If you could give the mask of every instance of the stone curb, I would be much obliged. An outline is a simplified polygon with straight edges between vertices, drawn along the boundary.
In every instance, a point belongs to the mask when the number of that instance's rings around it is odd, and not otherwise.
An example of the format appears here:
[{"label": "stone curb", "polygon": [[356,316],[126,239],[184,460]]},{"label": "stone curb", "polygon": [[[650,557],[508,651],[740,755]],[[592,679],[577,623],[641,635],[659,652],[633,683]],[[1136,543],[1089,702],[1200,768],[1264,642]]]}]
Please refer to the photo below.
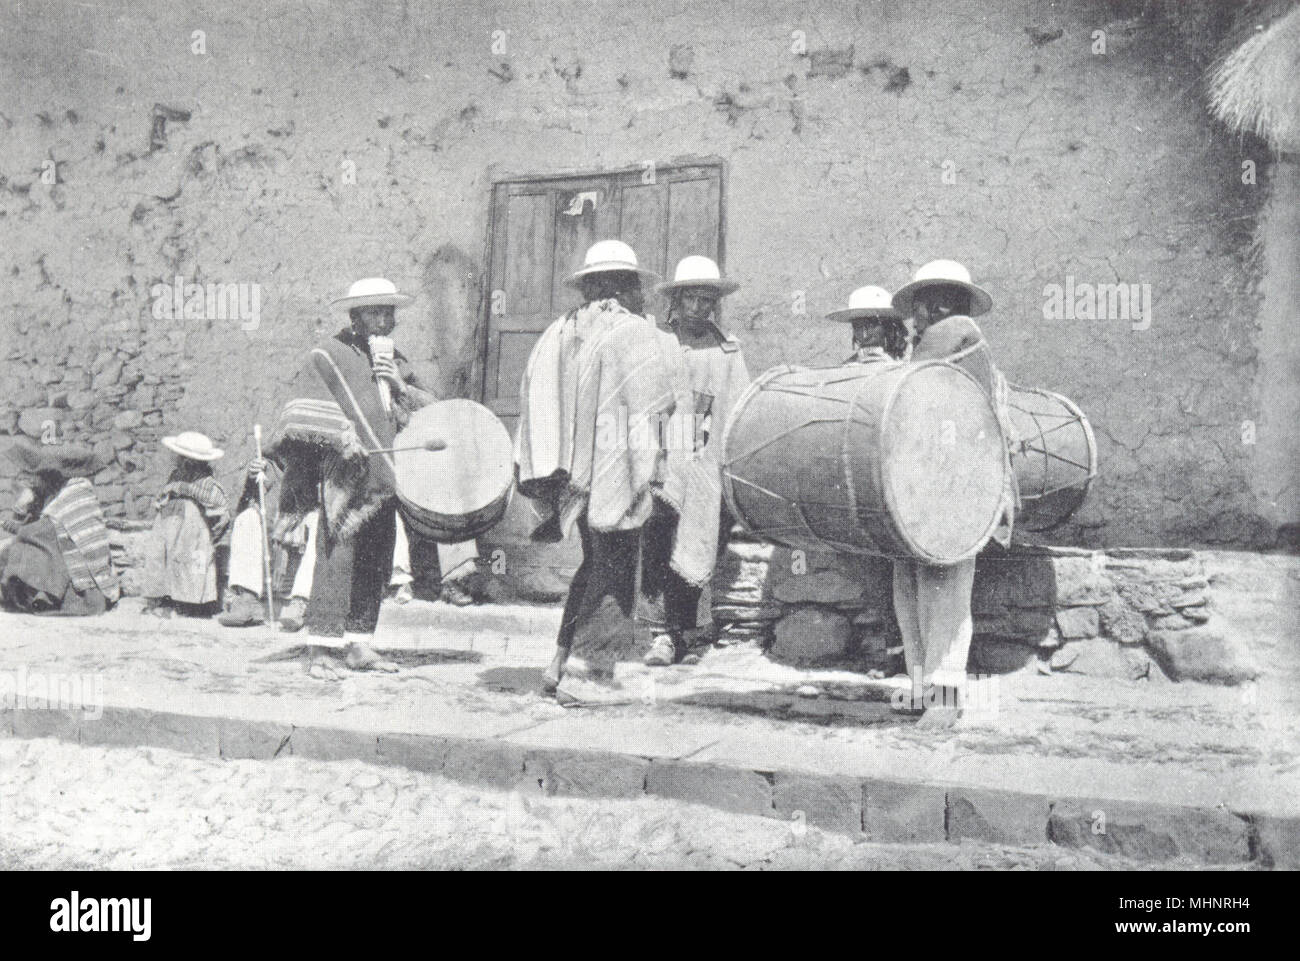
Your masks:
[{"label": "stone curb", "polygon": [[1045,845],[1094,850],[1156,865],[1178,858],[1201,864],[1256,864],[1264,868],[1300,869],[1300,817],[1089,797],[1078,797],[857,777],[826,777],[798,771],[756,770],[721,764],[644,757],[597,750],[539,748],[497,739],[364,731],[230,717],[213,717],[126,707],[105,707],[100,718],[87,718],[82,710],[23,708],[0,710],[0,737],[55,738],[84,745],[164,748],[202,757],[266,760],[292,756],[322,761],[353,760],[404,767],[462,782],[510,790],[524,785],[549,796],[629,799],[650,795],[789,821],[797,831],[806,824],[869,841],[903,843],[980,841],[1008,845]]}]

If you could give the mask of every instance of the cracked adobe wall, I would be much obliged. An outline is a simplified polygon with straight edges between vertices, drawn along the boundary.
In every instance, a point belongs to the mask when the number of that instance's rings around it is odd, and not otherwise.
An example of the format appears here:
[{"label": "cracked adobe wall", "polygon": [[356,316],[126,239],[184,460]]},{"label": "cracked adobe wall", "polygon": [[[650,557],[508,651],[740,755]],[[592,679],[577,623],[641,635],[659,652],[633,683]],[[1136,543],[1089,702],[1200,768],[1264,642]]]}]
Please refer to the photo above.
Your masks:
[{"label": "cracked adobe wall", "polygon": [[[1,431],[36,430],[50,418],[115,459],[101,481],[111,513],[143,517],[166,468],[156,440],[164,432],[202,428],[231,453],[224,466],[234,469],[250,451],[252,421],[270,425],[305,346],[339,326],[323,305],[356,277],[382,272],[421,297],[401,318],[397,342],[444,392],[461,392],[472,381],[491,171],[605,170],[700,153],[727,159],[727,265],[745,287],[727,303],[726,323],[742,338],[754,372],[780,362],[831,363],[845,356],[846,330],[817,319],[861,283],[899,286],[921,262],[941,255],[963,260],[996,299],[984,327],[1010,379],[1067,393],[1092,417],[1104,473],[1082,515],[1055,540],[1092,545],[1272,543],[1276,519],[1262,516],[1243,421],[1256,419],[1257,301],[1249,251],[1267,182],[1241,184],[1241,160],[1268,158],[1218,134],[1200,106],[1197,73],[1177,40],[1135,16],[1139,5],[1076,1],[1032,12],[1016,2],[858,3],[589,3],[274,3],[256,7],[216,0],[183,12],[160,3],[142,9],[28,5],[0,13],[0,293],[4,297]],[[1044,320],[1043,288],[1066,281],[1151,283],[1154,318],[1146,331],[1122,320]],[[258,284],[261,326],[245,332],[235,320],[154,318],[149,289],[178,275],[188,282]],[[1091,52],[1096,29],[1107,31],[1107,56]],[[793,31],[804,31],[808,56],[792,53]],[[807,296],[807,316],[791,315],[797,291]],[[505,30],[506,52],[494,54],[492,30]],[[202,29],[205,54],[191,53],[192,31]],[[41,182],[46,163],[55,164],[57,184]]]}]

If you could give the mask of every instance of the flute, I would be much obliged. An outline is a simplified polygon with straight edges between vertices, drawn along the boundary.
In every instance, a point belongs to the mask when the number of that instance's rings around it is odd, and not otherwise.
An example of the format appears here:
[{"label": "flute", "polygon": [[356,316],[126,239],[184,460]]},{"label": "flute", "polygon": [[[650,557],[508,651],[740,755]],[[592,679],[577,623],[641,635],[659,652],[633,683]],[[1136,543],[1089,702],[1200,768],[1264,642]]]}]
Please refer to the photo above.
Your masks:
[{"label": "flute", "polygon": [[[370,353],[373,361],[381,359],[392,361],[394,357],[394,346],[391,338],[379,335],[371,335],[369,339]],[[391,412],[392,408],[391,386],[386,380],[378,379],[377,384],[382,405],[385,412]]]}]

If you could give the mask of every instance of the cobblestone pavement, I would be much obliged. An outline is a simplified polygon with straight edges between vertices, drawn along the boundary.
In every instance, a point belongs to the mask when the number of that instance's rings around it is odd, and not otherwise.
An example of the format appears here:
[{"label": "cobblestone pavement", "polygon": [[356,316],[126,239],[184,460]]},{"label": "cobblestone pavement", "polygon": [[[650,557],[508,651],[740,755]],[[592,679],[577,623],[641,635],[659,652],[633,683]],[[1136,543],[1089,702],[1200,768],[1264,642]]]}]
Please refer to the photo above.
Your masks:
[{"label": "cobblestone pavement", "polygon": [[572,867],[726,869],[1131,869],[1138,866],[1118,858],[1051,847],[1006,847],[974,843],[893,845],[858,842],[793,821],[729,814],[697,805],[654,799],[603,801],[545,797],[523,785],[512,791],[472,788],[404,769],[347,762],[206,760],[159,749],[81,747],[46,739],[0,741],[0,869],[215,869],[318,868],[487,869]]}]

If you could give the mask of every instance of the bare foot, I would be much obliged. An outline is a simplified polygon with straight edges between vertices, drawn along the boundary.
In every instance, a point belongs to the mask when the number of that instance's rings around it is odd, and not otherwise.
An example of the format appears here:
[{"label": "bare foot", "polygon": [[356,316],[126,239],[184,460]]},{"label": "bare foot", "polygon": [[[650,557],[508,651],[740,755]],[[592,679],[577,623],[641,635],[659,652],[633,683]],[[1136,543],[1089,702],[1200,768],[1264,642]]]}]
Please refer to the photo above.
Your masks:
[{"label": "bare foot", "polygon": [[343,680],[343,675],[339,668],[339,663],[334,657],[320,653],[310,656],[307,674],[318,680],[339,681]]},{"label": "bare foot", "polygon": [[925,710],[916,724],[916,729],[935,730],[947,730],[955,727],[961,716],[961,711],[955,708],[947,707],[932,707]]},{"label": "bare foot", "polygon": [[559,684],[556,693],[556,700],[559,705],[566,708],[608,705],[623,705],[636,703],[637,699],[633,694],[614,682],[612,677],[593,678],[566,674]]},{"label": "bare foot", "polygon": [[385,660],[369,646],[356,642],[350,642],[345,649],[345,662],[352,671],[375,671],[393,673],[398,672],[398,667],[395,663]]},{"label": "bare foot", "polygon": [[542,691],[546,694],[554,694],[560,682],[568,655],[568,648],[558,647],[543,675]]}]

